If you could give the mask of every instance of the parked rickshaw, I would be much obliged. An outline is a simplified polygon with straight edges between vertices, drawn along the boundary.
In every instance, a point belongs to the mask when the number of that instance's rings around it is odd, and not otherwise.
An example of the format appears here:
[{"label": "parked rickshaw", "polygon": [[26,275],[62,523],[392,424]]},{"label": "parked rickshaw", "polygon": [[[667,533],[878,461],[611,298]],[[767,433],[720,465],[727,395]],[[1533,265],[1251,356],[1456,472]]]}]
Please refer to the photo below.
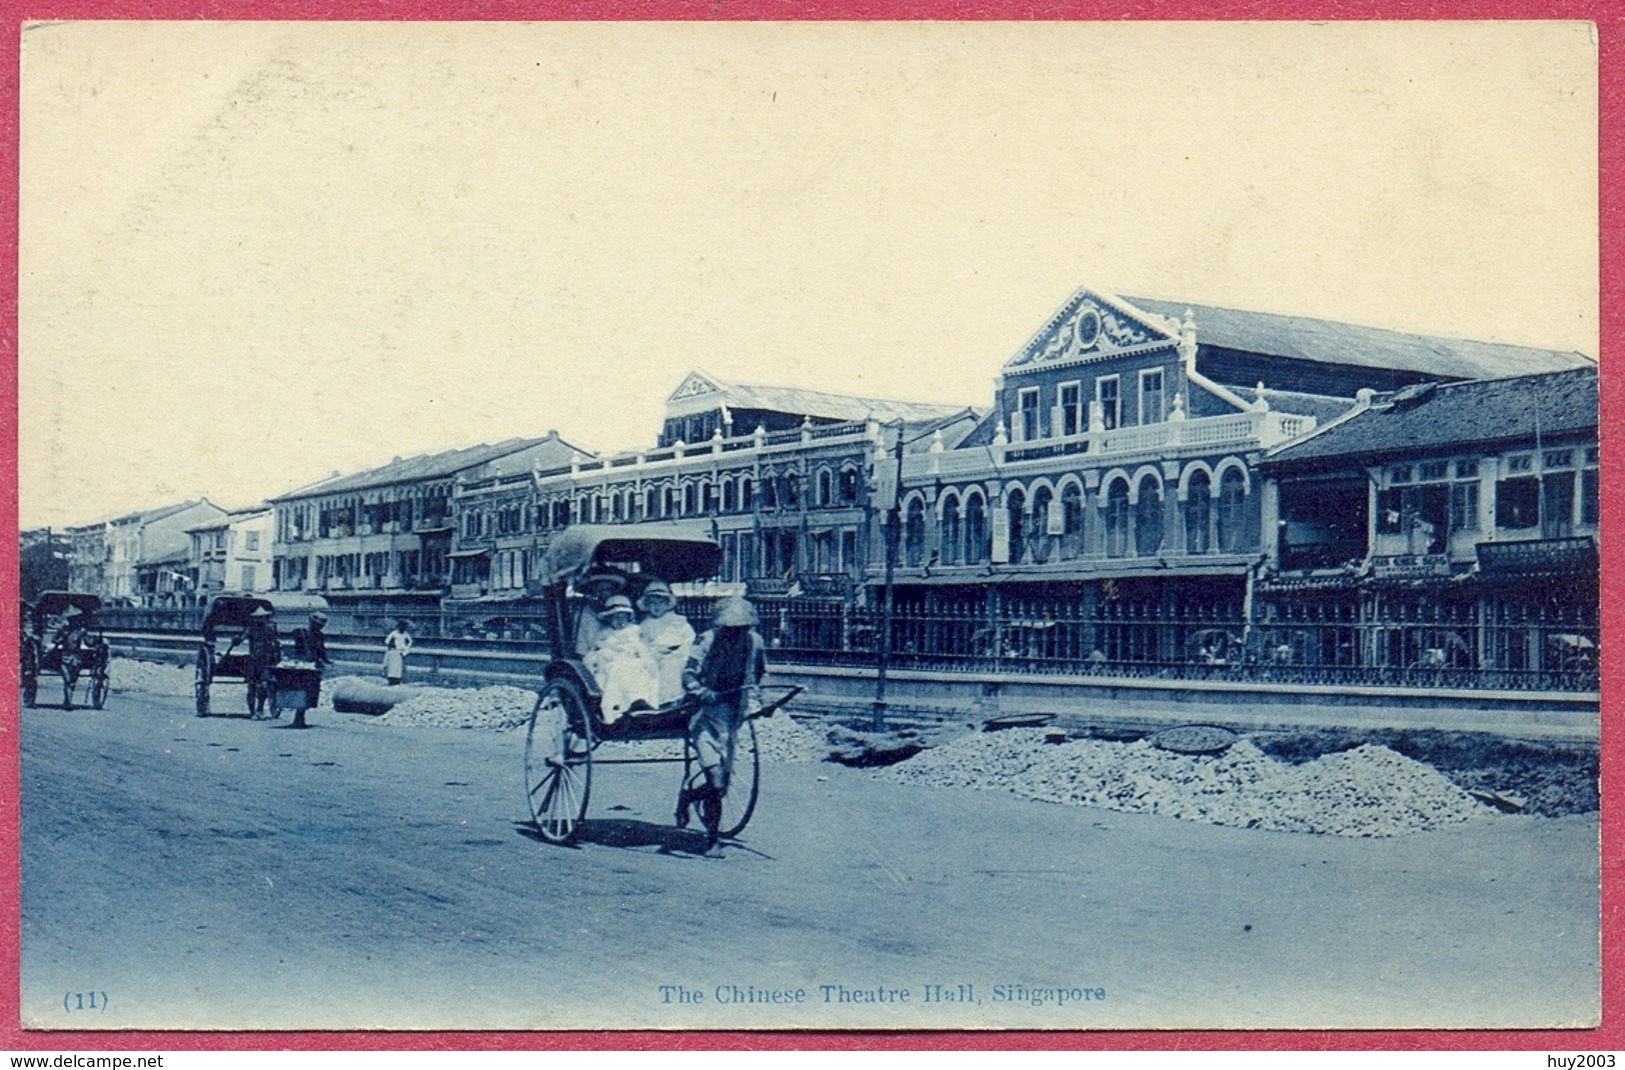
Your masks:
[{"label": "parked rickshaw", "polygon": [[71,710],[78,680],[83,676],[89,677],[91,705],[96,709],[103,709],[108,694],[110,650],[97,618],[101,603],[97,596],[85,593],[49,591],[41,594],[34,603],[22,602],[20,676],[23,706],[31,708],[36,706],[39,676],[44,673],[57,673],[63,682],[63,708]]},{"label": "parked rickshaw", "polygon": [[[682,761],[684,787],[692,785],[700,767],[688,725],[697,704],[690,699],[605,721],[600,688],[576,647],[584,618],[596,610],[574,585],[591,575],[619,575],[632,602],[656,578],[675,585],[713,578],[722,562],[722,550],[716,541],[673,524],[652,524],[578,525],[567,529],[552,541],[541,563],[546,616],[549,623],[551,657],[527,733],[524,765],[528,803],[538,832],[546,841],[565,845],[576,840],[587,812],[594,766]],[[738,730],[733,771],[717,832],[723,839],[738,836],[753,815],[760,787],[760,762],[754,719],[771,715],[802,689],[793,687],[770,689],[783,694],[751,714]],[[606,743],[681,739],[684,745],[682,757],[606,757],[599,753]]]},{"label": "parked rickshaw", "polygon": [[209,601],[202,628],[202,639],[197,652],[194,687],[197,717],[209,716],[211,709],[211,689],[218,680],[240,681],[245,685],[247,714],[256,719],[269,712],[276,715],[274,670],[279,658],[279,644],[273,634],[271,655],[256,662],[250,651],[250,629],[257,613],[269,625],[274,616],[273,604],[265,599],[246,596],[220,595]]}]

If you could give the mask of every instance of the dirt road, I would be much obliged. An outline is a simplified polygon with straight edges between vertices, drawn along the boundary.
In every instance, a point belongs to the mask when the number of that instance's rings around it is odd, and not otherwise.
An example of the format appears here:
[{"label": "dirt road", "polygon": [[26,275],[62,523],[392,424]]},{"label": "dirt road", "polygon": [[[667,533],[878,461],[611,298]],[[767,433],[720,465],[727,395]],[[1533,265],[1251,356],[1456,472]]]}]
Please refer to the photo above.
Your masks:
[{"label": "dirt road", "polygon": [[698,838],[670,827],[676,771],[668,766],[619,766],[594,777],[588,833],[579,849],[546,846],[528,830],[521,780],[522,734],[379,726],[360,717],[327,715],[308,732],[234,718],[195,719],[181,700],[115,692],[105,712],[36,709],[22,713],[23,1022],[43,1028],[218,1028],[1319,1027],[1549,1026],[1593,1021],[1599,1009],[1597,815],[1552,820],[1502,817],[1384,841],[1236,829],[879,781],[865,772],[812,763],[766,765],[762,802],[740,845],[698,858]]}]

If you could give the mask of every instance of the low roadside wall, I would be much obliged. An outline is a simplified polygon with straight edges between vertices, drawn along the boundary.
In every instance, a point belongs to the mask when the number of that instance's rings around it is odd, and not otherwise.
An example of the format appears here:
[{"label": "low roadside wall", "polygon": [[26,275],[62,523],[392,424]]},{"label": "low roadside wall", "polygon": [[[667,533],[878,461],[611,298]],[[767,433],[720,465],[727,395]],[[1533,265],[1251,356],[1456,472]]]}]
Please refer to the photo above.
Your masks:
[{"label": "low roadside wall", "polygon": [[[1139,728],[1200,721],[1253,730],[1323,727],[1439,729],[1492,732],[1510,737],[1597,740],[1600,698],[1595,694],[1412,688],[1342,687],[1213,680],[1006,674],[991,678],[948,672],[894,670],[888,674],[886,701],[891,714],[980,721],[999,716],[1032,713],[1052,714],[1062,726],[1117,726]],[[485,640],[436,640],[417,643],[408,664],[409,681],[453,686],[501,683],[534,688],[549,658],[534,644]],[[850,713],[871,710],[875,695],[875,674],[868,669],[774,664],[771,682],[807,688],[796,708]],[[108,632],[116,654],[186,666],[196,663],[198,639],[180,633]],[[382,645],[371,638],[332,636],[327,643],[338,672],[381,676]]]}]

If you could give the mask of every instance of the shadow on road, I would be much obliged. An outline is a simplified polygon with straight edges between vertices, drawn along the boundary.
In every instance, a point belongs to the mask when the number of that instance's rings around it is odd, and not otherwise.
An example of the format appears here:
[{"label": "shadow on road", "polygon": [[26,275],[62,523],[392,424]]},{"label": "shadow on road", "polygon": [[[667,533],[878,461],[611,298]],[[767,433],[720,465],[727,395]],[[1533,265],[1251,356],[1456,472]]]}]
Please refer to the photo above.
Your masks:
[{"label": "shadow on road", "polygon": [[[582,822],[574,846],[589,844],[625,849],[655,848],[666,854],[706,855],[706,838],[702,830],[684,829],[642,821],[623,819],[595,819]],[[513,827],[518,834],[540,844],[551,846],[529,822],[516,822]],[[752,850],[734,841],[723,840],[721,847],[736,850]]]}]

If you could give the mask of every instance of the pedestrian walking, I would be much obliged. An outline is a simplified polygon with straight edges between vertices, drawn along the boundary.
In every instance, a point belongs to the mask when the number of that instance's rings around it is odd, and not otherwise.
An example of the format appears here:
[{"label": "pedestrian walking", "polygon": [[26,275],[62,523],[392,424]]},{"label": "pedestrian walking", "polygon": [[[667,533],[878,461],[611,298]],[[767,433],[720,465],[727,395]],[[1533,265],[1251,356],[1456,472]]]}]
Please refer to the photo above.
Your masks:
[{"label": "pedestrian walking", "polygon": [[389,633],[384,642],[385,650],[383,662],[384,674],[389,685],[394,686],[400,684],[404,675],[405,662],[412,649],[413,643],[410,622],[403,619],[398,621],[395,629]]},{"label": "pedestrian walking", "polygon": [[679,793],[676,820],[680,828],[687,825],[689,807],[697,805],[707,834],[707,851],[716,844],[722,815],[722,800],[728,789],[733,769],[738,728],[749,715],[761,707],[761,682],[766,672],[765,644],[756,629],[755,608],[744,598],[735,596],[721,599],[714,610],[713,627],[695,640],[683,678],[685,691],[699,702],[687,728],[700,768]]}]

